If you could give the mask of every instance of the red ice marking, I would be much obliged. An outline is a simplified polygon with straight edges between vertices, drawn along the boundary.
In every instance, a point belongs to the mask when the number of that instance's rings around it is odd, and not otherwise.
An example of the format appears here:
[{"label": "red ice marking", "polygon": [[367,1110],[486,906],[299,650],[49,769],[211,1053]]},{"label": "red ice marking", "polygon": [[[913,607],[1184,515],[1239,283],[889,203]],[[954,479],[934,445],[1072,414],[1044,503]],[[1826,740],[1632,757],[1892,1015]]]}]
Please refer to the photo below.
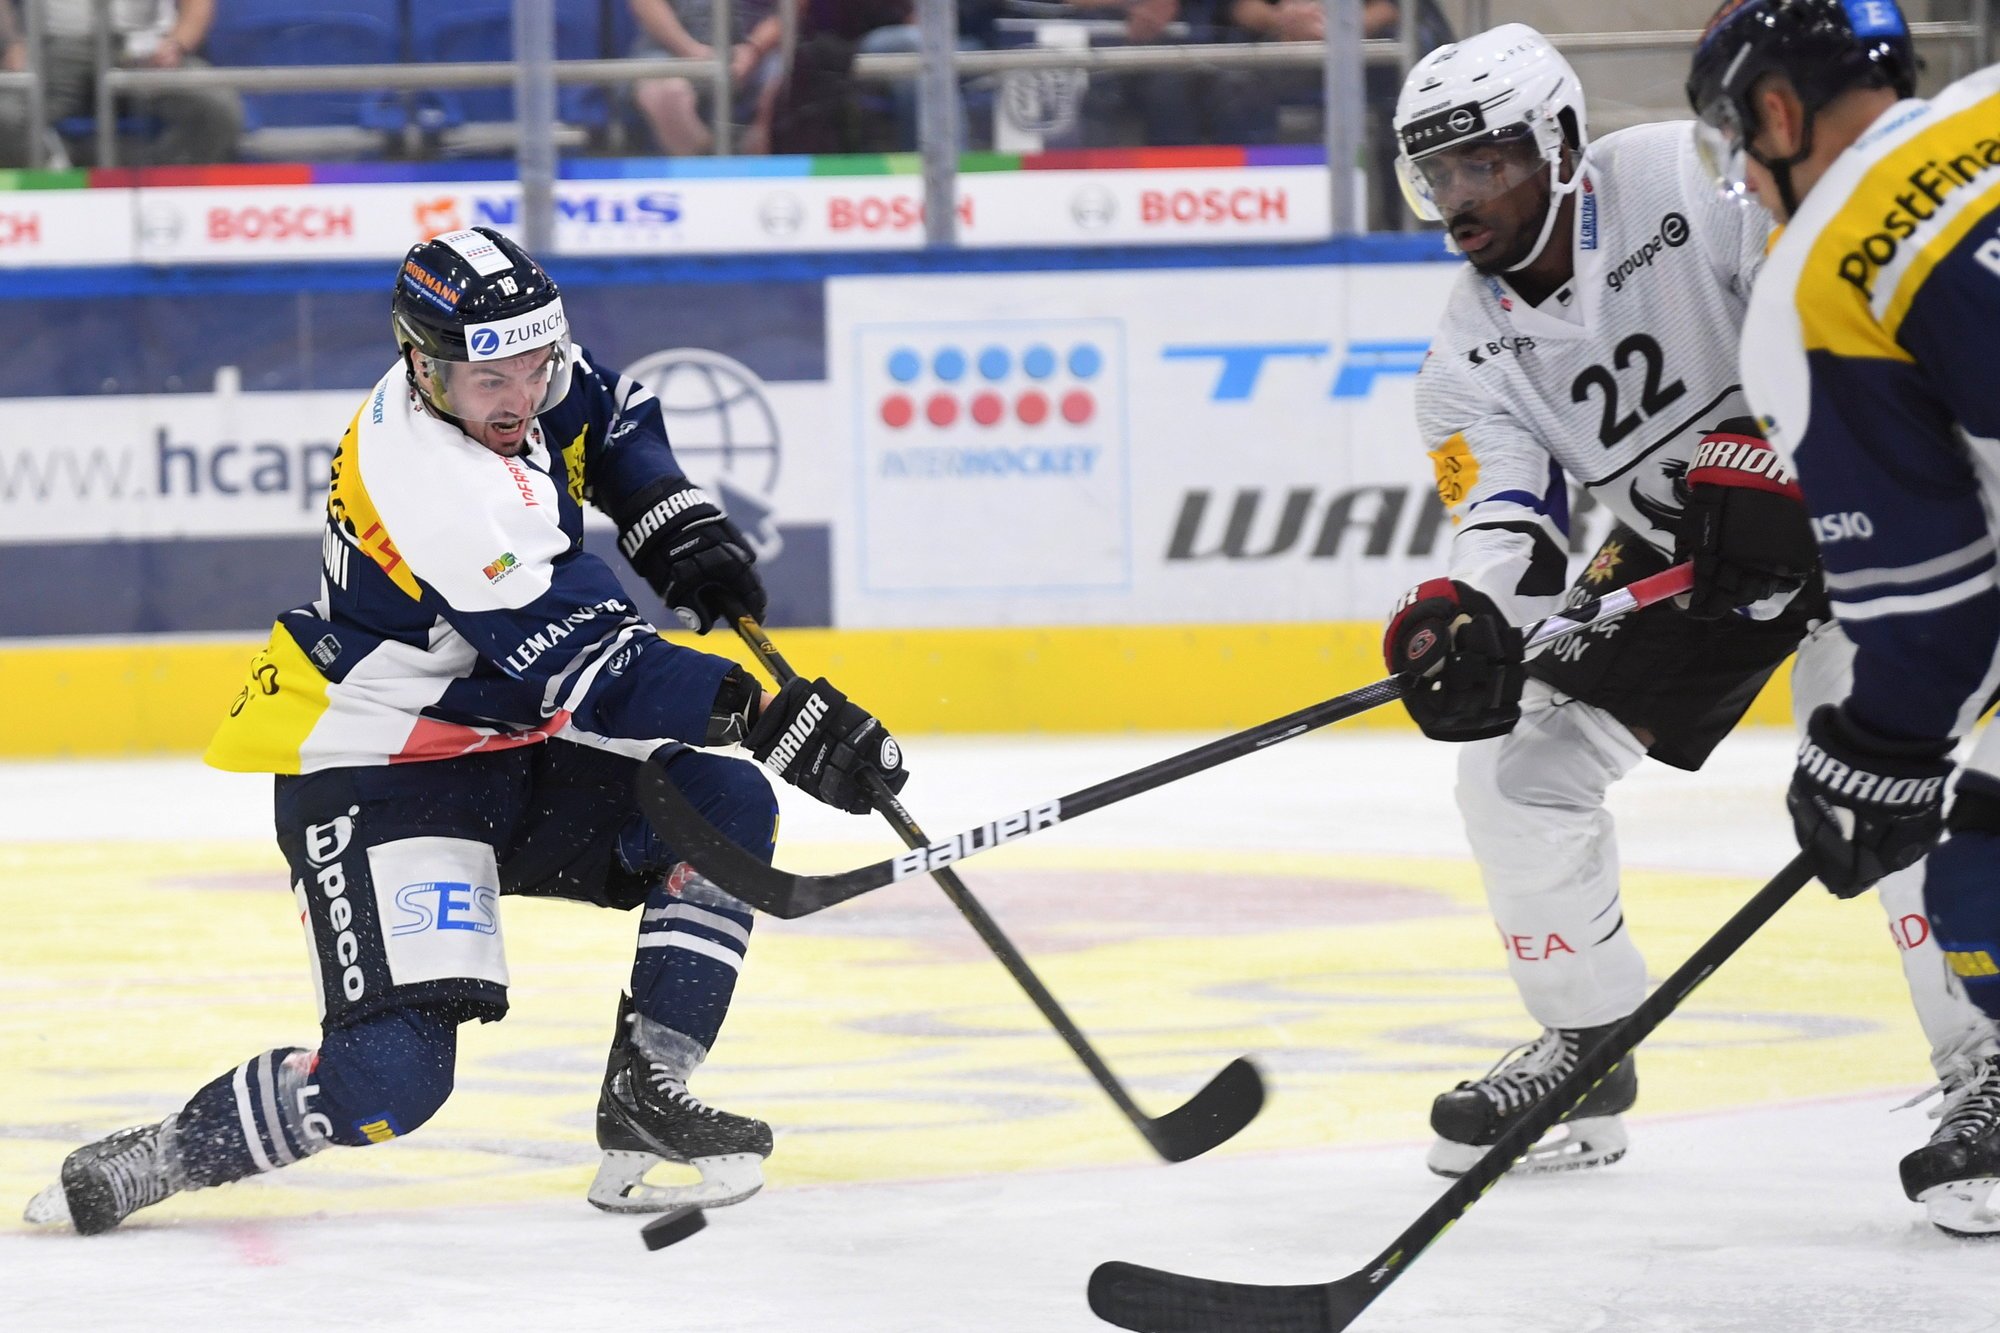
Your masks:
[{"label": "red ice marking", "polygon": [[1031,426],[1040,424],[1047,416],[1049,408],[1048,399],[1038,391],[1030,389],[1020,395],[1016,403],[1016,415],[1021,422]]},{"label": "red ice marking", "polygon": [[981,392],[974,397],[970,406],[970,414],[975,422],[982,426],[993,426],[1004,416],[1004,405],[999,395],[991,392]]},{"label": "red ice marking", "polygon": [[260,1226],[250,1225],[237,1225],[226,1228],[224,1234],[240,1261],[248,1265],[262,1267],[283,1266],[286,1261],[267,1230]]},{"label": "red ice marking", "polygon": [[890,394],[883,402],[880,410],[883,421],[893,429],[901,429],[909,425],[914,416],[914,408],[909,398],[901,394]]},{"label": "red ice marking", "polygon": [[958,410],[957,401],[953,395],[943,393],[933,394],[926,405],[926,417],[934,426],[947,427],[955,421]]},{"label": "red ice marking", "polygon": [[1089,421],[1094,411],[1094,403],[1090,394],[1081,390],[1072,390],[1063,396],[1061,404],[1061,414],[1067,422],[1079,425]]}]

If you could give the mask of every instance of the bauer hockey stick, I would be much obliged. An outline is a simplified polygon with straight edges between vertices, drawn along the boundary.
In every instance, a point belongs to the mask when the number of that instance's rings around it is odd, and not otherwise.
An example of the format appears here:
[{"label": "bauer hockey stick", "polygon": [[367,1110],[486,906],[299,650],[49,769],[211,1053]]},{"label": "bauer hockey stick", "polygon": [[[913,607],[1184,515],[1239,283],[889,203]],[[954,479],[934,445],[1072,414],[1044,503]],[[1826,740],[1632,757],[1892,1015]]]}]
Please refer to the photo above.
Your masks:
[{"label": "bauer hockey stick", "polygon": [[[711,826],[656,765],[644,766],[639,782],[639,801],[647,816],[688,862],[758,910],[785,920],[807,915],[900,880],[922,875],[1199,772],[1359,714],[1402,697],[1407,687],[1403,677],[1394,676],[1041,804],[1017,810],[939,842],[909,841],[914,824],[884,789],[909,850],[900,855],[849,871],[817,876],[792,874],[758,859]],[[1688,591],[1692,583],[1691,567],[1682,563],[1523,628],[1529,650]]]},{"label": "bauer hockey stick", "polygon": [[[930,872],[946,895],[1129,1122],[1163,1160],[1177,1163],[1200,1155],[1235,1136],[1258,1115],[1266,1098],[1261,1074],[1246,1057],[1233,1060],[1185,1103],[1156,1118],[1146,1114],[989,914],[952,870],[940,867]],[[930,840],[878,774],[869,769],[862,776],[875,808],[911,848],[924,847]],[[755,619],[730,606],[731,619],[745,644],[782,687],[797,676]],[[731,887],[726,878],[715,882]]]},{"label": "bauer hockey stick", "polygon": [[1751,937],[1812,877],[1804,853],[1787,864],[1627,1018],[1582,1056],[1577,1066],[1524,1114],[1464,1175],[1364,1268],[1327,1283],[1269,1286],[1203,1279],[1115,1261],[1100,1265],[1089,1278],[1088,1297],[1092,1310],[1108,1322],[1143,1333],[1335,1333],[1346,1328],[1533,1146]]}]

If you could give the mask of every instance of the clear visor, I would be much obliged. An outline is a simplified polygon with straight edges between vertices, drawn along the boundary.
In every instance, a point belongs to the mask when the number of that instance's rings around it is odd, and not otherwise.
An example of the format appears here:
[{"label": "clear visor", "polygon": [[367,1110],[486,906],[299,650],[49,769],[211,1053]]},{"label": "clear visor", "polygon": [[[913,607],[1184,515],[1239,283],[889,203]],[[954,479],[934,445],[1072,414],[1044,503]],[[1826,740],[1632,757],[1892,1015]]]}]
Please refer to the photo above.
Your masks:
[{"label": "clear visor", "polygon": [[418,379],[420,389],[434,409],[469,425],[523,426],[533,417],[555,406],[568,392],[573,364],[572,344],[565,338],[512,356],[469,362],[413,354],[423,363],[426,373]]},{"label": "clear visor", "polygon": [[1526,125],[1511,127],[1414,158],[1400,153],[1396,161],[1398,177],[1408,203],[1417,216],[1427,221],[1444,221],[1452,215],[1491,202],[1546,170],[1548,163],[1531,129]]},{"label": "clear visor", "polygon": [[1746,169],[1748,136],[1745,132],[1737,106],[1728,97],[1718,97],[1703,107],[1697,123],[1696,142],[1700,159],[1715,181],[1718,189],[1725,197],[1741,202],[1748,201],[1749,185]]}]

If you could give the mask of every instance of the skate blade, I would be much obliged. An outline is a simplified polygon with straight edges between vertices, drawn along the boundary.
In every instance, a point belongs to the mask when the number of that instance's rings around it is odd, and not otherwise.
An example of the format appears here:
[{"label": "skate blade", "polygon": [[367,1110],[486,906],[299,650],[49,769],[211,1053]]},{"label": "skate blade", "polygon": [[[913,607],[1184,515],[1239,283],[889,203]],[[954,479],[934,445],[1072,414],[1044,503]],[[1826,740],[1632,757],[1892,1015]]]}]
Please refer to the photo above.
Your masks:
[{"label": "skate blade", "polygon": [[[1557,1125],[1511,1168],[1510,1174],[1525,1176],[1551,1175],[1612,1165],[1624,1156],[1630,1143],[1619,1116],[1581,1118]],[[1490,1146],[1468,1145],[1440,1138],[1434,1142],[1426,1158],[1427,1169],[1440,1176],[1455,1179],[1467,1173],[1489,1150]]]},{"label": "skate blade", "polygon": [[69,1224],[72,1220],[66,1197],[61,1183],[57,1182],[42,1189],[30,1200],[23,1213],[23,1221],[34,1225]]},{"label": "skate blade", "polygon": [[2000,1238],[2000,1198],[1995,1192],[2000,1186],[2000,1178],[1984,1177],[1946,1183],[1922,1192],[1918,1199],[1924,1204],[1930,1222],[1940,1230],[1957,1237],[1979,1239]]},{"label": "skate blade", "polygon": [[648,1170],[668,1160],[658,1155],[642,1151],[606,1151],[588,1193],[588,1202],[605,1211],[623,1213],[656,1213],[692,1207],[711,1208],[739,1203],[757,1193],[762,1187],[761,1157],[753,1153],[728,1154],[690,1159],[686,1164],[701,1172],[701,1181],[677,1186],[650,1184],[643,1179]]}]

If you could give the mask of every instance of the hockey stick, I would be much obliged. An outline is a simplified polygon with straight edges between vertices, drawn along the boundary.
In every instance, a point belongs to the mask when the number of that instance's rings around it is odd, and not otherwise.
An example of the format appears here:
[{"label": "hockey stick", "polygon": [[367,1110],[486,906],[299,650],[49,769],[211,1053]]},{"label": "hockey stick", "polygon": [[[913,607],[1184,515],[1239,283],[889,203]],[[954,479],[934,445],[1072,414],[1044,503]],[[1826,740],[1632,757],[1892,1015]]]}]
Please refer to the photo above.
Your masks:
[{"label": "hockey stick", "polygon": [[[900,880],[924,874],[1207,769],[1367,711],[1401,697],[1407,687],[1402,677],[1391,677],[1055,799],[1009,813],[980,826],[927,845],[915,842],[901,855],[852,870],[823,876],[797,875],[763,862],[728,839],[698,814],[656,765],[645,765],[639,780],[639,801],[649,819],[689,862],[758,910],[785,920],[804,916]],[[1692,581],[1691,568],[1683,563],[1528,626],[1522,631],[1528,648],[1534,648],[1688,591]]]},{"label": "hockey stick", "polygon": [[1115,1261],[1100,1265],[1091,1276],[1087,1293],[1092,1311],[1110,1323],[1147,1333],[1335,1333],[1346,1328],[1550,1129],[1754,934],[1812,877],[1803,853],[1787,864],[1624,1021],[1582,1056],[1576,1068],[1539,1100],[1459,1179],[1365,1268],[1324,1284],[1269,1286],[1202,1279]]},{"label": "hockey stick", "polygon": [[[1237,1134],[1261,1111],[1265,1096],[1263,1081],[1255,1065],[1242,1056],[1232,1061],[1185,1103],[1156,1118],[1143,1111],[1001,929],[952,870],[940,867],[930,872],[950,900],[1125,1117],[1163,1160],[1174,1163],[1199,1156]],[[863,776],[874,806],[910,848],[921,848],[930,840],[878,774],[868,769]],[[755,619],[732,607],[732,619],[739,636],[781,686],[797,676]],[[734,893],[732,881],[719,877],[715,882]],[[657,784],[680,798],[669,779]]]}]

